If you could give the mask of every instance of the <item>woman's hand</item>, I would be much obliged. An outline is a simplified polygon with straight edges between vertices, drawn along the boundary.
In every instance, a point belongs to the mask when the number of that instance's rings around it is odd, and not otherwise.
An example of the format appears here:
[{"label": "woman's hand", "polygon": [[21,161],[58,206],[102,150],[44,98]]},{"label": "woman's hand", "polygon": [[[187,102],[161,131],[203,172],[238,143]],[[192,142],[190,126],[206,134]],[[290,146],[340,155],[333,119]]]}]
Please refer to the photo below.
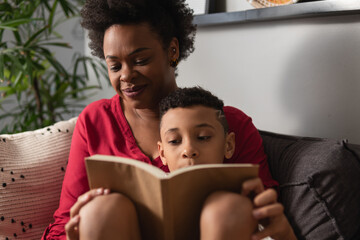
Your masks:
[{"label": "woman's hand", "polygon": [[106,195],[110,193],[110,189],[97,188],[99,189],[94,189],[89,191],[78,197],[78,199],[76,203],[71,207],[70,212],[70,219],[66,225],[65,224],[65,228],[67,240],[78,240],[79,238],[79,232],[78,225],[79,227],[80,218],[79,213],[81,208],[93,199],[98,196],[102,195]]},{"label": "woman's hand", "polygon": [[296,239],[294,232],[287,219],[283,212],[284,210],[283,205],[277,202],[277,194],[274,189],[270,189],[264,190],[264,188],[260,178],[256,178],[244,182],[242,186],[242,195],[249,196],[252,194],[256,194],[253,200],[254,207],[253,214],[254,218],[258,220],[263,225],[264,229],[253,234],[252,239],[255,240],[259,240],[268,236],[269,236],[277,240],[291,240]]}]

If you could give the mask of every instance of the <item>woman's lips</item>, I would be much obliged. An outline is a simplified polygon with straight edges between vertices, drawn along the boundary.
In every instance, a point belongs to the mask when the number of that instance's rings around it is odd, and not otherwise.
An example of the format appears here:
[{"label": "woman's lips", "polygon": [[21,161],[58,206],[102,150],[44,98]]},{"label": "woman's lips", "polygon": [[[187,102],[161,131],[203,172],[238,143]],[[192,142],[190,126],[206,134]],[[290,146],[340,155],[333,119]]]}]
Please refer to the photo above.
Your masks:
[{"label": "woman's lips", "polygon": [[135,97],[139,95],[144,91],[145,87],[145,85],[141,86],[137,86],[129,88],[126,88],[121,90],[124,95],[128,97]]}]

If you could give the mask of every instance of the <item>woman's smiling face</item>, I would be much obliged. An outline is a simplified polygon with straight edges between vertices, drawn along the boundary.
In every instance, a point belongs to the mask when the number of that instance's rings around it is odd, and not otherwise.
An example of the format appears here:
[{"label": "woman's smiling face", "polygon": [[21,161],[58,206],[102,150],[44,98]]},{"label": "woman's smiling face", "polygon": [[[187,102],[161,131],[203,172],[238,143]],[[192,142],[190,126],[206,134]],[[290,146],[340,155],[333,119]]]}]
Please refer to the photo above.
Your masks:
[{"label": "woman's smiling face", "polygon": [[143,109],[146,108],[158,108],[158,102],[170,92],[175,90],[176,86],[174,68],[169,65],[170,59],[178,58],[179,50],[176,38],[171,41],[169,47],[164,47],[160,39],[151,29],[147,23],[140,24],[118,25],[114,25],[108,28],[105,33],[103,46],[105,59],[108,67],[108,72],[111,83],[116,92],[120,95],[126,105],[135,108]]}]

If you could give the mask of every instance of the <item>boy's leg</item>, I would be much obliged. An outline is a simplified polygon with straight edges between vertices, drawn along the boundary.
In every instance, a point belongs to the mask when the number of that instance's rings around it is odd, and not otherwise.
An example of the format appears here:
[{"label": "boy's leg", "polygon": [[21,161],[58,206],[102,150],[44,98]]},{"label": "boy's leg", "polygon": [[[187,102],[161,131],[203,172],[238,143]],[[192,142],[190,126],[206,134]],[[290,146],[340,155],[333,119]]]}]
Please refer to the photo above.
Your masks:
[{"label": "boy's leg", "polygon": [[249,240],[252,234],[257,229],[258,223],[253,217],[252,214],[253,205],[250,199],[239,194],[228,192],[219,191],[212,194],[208,197],[204,204],[200,220],[200,229],[201,239],[211,240],[215,240],[225,239],[229,240],[233,239],[240,240],[244,239]]},{"label": "boy's leg", "polygon": [[80,239],[92,240],[97,239],[122,239],[137,240],[141,239],[137,214],[133,203],[126,197],[120,194],[113,193],[108,195],[99,196],[87,203],[80,211],[79,216],[80,214],[79,235]]}]

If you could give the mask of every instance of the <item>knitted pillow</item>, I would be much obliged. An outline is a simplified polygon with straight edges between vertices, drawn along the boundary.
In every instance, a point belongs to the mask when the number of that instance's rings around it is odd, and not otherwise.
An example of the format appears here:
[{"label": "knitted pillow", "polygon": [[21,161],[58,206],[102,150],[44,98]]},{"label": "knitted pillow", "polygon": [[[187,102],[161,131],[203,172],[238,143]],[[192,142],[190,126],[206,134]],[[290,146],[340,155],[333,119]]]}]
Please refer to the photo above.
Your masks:
[{"label": "knitted pillow", "polygon": [[289,136],[265,132],[260,132],[264,141],[265,150],[268,156],[270,168],[274,179],[278,181],[280,185],[280,200],[283,204],[285,208],[285,213],[294,229],[298,239],[353,239],[358,233],[360,229],[360,210],[359,206],[360,200],[360,167],[359,156],[355,153],[360,150],[358,145],[350,145],[343,142],[329,139],[311,138],[305,138],[293,136]]},{"label": "knitted pillow", "polygon": [[76,117],[66,121],[62,121],[48,127],[38,130],[9,135],[10,134],[0,135],[0,239],[40,239],[45,229],[53,220],[52,216],[58,205],[62,183],[67,163],[73,130],[76,122]]}]

